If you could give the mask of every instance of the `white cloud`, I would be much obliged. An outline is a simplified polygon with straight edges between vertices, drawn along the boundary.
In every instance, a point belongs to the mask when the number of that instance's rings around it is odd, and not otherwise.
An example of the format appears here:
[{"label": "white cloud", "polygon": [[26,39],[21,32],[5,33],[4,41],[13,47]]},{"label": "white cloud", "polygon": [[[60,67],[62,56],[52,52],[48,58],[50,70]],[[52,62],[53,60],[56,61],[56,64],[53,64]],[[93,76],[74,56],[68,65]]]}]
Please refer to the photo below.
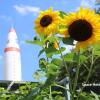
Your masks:
[{"label": "white cloud", "polygon": [[96,0],[80,0],[80,2],[79,6],[75,8],[70,11],[76,11],[74,12],[79,11],[77,10],[81,7],[80,6],[85,7],[87,7],[91,9],[94,9],[95,7]]},{"label": "white cloud", "polygon": [[80,6],[92,8],[94,8],[95,2],[95,0],[81,0]]},{"label": "white cloud", "polygon": [[36,14],[40,12],[40,8],[38,7],[31,6],[25,5],[15,5],[13,6],[16,10],[16,11],[23,15],[25,15],[29,13],[33,13]]}]

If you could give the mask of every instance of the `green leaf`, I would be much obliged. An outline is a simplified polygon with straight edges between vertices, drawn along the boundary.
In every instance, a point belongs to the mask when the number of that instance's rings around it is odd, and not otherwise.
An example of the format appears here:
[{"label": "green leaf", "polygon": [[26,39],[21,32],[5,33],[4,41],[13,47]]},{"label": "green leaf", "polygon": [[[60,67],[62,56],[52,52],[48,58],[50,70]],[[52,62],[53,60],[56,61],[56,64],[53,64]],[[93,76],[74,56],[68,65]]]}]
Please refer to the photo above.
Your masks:
[{"label": "green leaf", "polygon": [[81,96],[77,99],[80,100],[95,100],[93,97],[89,96]]},{"label": "green leaf", "polygon": [[100,51],[94,51],[94,55],[100,56]]},{"label": "green leaf", "polygon": [[89,58],[84,55],[78,54],[79,53],[74,53],[73,56],[73,60],[74,62],[78,62],[80,60],[81,63],[85,62],[85,61]]},{"label": "green leaf", "polygon": [[48,46],[50,47],[46,48],[46,55],[49,59],[50,58],[55,54],[57,53],[55,52],[59,51],[52,46]]},{"label": "green leaf", "polygon": [[34,40],[39,40],[40,42],[40,38],[36,36],[35,35]]},{"label": "green leaf", "polygon": [[48,77],[52,75],[53,75],[53,76],[57,74],[57,70],[59,66],[56,65],[52,63],[51,63],[47,65],[47,69],[48,67],[46,75]]},{"label": "green leaf", "polygon": [[65,47],[61,47],[60,50],[56,49],[52,46],[48,46],[50,47],[46,48],[46,55],[49,59],[50,58],[54,55],[61,54],[61,52],[65,51],[67,49]]},{"label": "green leaf", "polygon": [[39,65],[46,65],[47,62],[46,62],[45,58],[40,58],[39,63]]},{"label": "green leaf", "polygon": [[87,60],[88,58],[85,56],[84,55],[80,55],[80,61],[83,62]]},{"label": "green leaf", "polygon": [[41,33],[39,36],[41,40],[43,40],[47,38],[44,34],[45,33]]},{"label": "green leaf", "polygon": [[57,94],[55,95],[59,94],[58,95],[63,93],[60,91],[52,91],[52,94]]},{"label": "green leaf", "polygon": [[63,43],[69,45],[75,45],[73,44],[74,40],[72,38],[68,37],[67,38],[63,38]]},{"label": "green leaf", "polygon": [[43,100],[43,97],[41,95],[37,95],[39,96],[36,96],[35,100]]},{"label": "green leaf", "polygon": [[33,100],[34,96],[37,95],[36,98],[38,95],[37,94],[40,89],[40,87],[36,87],[32,89],[31,92],[22,100]]},{"label": "green leaf", "polygon": [[51,35],[53,36],[50,36],[47,38],[50,42],[51,43],[55,42],[57,40],[55,35]]},{"label": "green leaf", "polygon": [[35,36],[33,40],[26,40],[26,43],[39,45],[40,46],[44,45],[43,44],[40,39],[40,37],[36,36]]},{"label": "green leaf", "polygon": [[73,59],[73,55],[75,55],[73,53],[69,53],[69,54],[64,55],[64,61],[71,61],[72,63]]},{"label": "green leaf", "polygon": [[62,60],[60,59],[55,58],[53,59],[52,59],[51,63],[56,64],[54,65],[60,66],[62,64]]},{"label": "green leaf", "polygon": [[60,52],[63,52],[67,49],[65,47],[61,47],[60,50]]},{"label": "green leaf", "polygon": [[38,80],[42,77],[42,73],[38,71],[34,73],[33,76],[36,80]]},{"label": "green leaf", "polygon": [[92,91],[91,92],[92,94],[95,98],[95,100],[99,100],[99,98],[97,94]]},{"label": "green leaf", "polygon": [[52,63],[50,63],[47,65],[48,67],[49,72],[50,70],[54,71],[58,69],[59,66],[56,65]]},{"label": "green leaf", "polygon": [[20,88],[19,86],[20,91],[23,91],[26,87],[25,86],[21,86]]},{"label": "green leaf", "polygon": [[47,70],[46,69],[47,63],[45,59],[43,58],[42,57],[39,61],[39,68],[43,71]]},{"label": "green leaf", "polygon": [[100,43],[96,43],[98,44],[93,45],[94,55],[100,56]]},{"label": "green leaf", "polygon": [[65,100],[62,96],[58,95],[57,94],[54,100]]},{"label": "green leaf", "polygon": [[78,100],[96,100],[93,98],[94,97],[89,94],[85,92],[83,92],[79,95]]},{"label": "green leaf", "polygon": [[64,16],[68,15],[64,12],[62,11],[58,11],[60,12],[60,17],[63,18],[64,18]]},{"label": "green leaf", "polygon": [[38,40],[33,40],[35,41],[30,40],[26,40],[27,43],[31,44],[35,44],[41,46],[42,46],[42,42]]},{"label": "green leaf", "polygon": [[31,40],[26,40],[26,43],[33,44],[35,43]]},{"label": "green leaf", "polygon": [[43,49],[39,51],[38,57],[41,57],[39,56],[45,52],[46,51]]},{"label": "green leaf", "polygon": [[54,47],[50,47],[46,49],[46,55],[49,59],[50,58],[54,55],[57,50],[58,49],[52,48]]},{"label": "green leaf", "polygon": [[80,55],[78,53],[74,53],[73,56],[73,61],[78,62],[80,58]]}]

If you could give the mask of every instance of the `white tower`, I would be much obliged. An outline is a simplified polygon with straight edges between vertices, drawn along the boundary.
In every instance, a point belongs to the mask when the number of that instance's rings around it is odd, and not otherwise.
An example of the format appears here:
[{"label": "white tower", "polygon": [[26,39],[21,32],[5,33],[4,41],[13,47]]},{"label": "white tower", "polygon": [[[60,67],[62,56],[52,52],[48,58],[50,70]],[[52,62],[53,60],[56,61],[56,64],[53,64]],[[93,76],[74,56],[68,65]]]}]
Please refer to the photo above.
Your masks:
[{"label": "white tower", "polygon": [[18,43],[16,32],[14,28],[11,28],[9,31],[8,36],[7,43],[6,47],[4,51],[5,54],[4,59],[5,66],[4,67],[4,80],[19,81],[21,81],[21,64],[20,53],[20,49]]}]

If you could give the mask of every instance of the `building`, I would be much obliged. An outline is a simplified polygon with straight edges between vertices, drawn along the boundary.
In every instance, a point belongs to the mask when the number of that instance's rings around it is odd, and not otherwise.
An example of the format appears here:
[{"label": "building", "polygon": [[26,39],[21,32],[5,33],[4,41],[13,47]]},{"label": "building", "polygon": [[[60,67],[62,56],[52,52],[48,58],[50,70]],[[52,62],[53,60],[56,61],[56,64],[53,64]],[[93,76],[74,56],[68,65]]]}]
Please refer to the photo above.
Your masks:
[{"label": "building", "polygon": [[20,49],[18,44],[18,40],[15,29],[12,27],[9,31],[7,39],[7,43],[5,48],[4,51],[4,80],[15,81],[21,81],[21,62],[20,53]]}]

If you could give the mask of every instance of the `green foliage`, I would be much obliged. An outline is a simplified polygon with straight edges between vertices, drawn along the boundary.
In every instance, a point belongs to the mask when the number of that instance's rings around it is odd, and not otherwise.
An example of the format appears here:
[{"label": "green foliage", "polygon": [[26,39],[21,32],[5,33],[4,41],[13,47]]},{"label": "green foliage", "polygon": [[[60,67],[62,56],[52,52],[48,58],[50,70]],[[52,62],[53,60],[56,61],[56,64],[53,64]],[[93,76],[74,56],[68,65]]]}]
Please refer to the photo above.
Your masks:
[{"label": "green foliage", "polygon": [[[95,75],[95,73],[97,69],[98,63],[97,63],[99,58],[100,54],[99,55],[100,48],[99,44],[93,45],[93,47],[90,47],[86,49],[82,49],[79,51],[73,50],[70,52],[63,55],[64,50],[65,52],[65,47],[60,47],[60,44],[58,49],[54,48],[52,43],[56,40],[60,42],[62,41],[65,44],[69,45],[73,45],[74,40],[70,38],[61,38],[63,39],[56,38],[56,37],[54,34],[52,38],[52,36],[48,38],[47,37],[48,42],[48,46],[45,45],[47,44],[44,44],[45,46],[42,47],[46,47],[40,50],[39,55],[39,56],[44,53],[46,54],[45,58],[40,58],[39,63],[40,73],[42,70],[45,74],[46,80],[44,83],[44,85],[40,89],[39,96],[36,96],[35,94],[36,100],[38,100],[38,97],[40,100],[44,100],[44,97],[47,100],[51,100],[51,99],[50,95],[52,95],[52,98],[55,100],[62,100],[65,98],[60,95],[64,92],[59,91],[55,91],[55,90],[50,93],[49,86],[51,86],[58,82],[57,80],[60,80],[68,76],[65,75],[70,75],[70,82],[75,84],[69,84],[72,86],[72,90],[69,90],[71,94],[74,92],[74,94],[78,100],[99,100],[99,96],[95,93],[93,92],[89,93],[85,92],[82,92],[77,95],[77,91],[78,82],[82,84],[82,83],[87,82],[91,82],[93,75]],[[41,94],[45,92],[44,87],[45,87],[47,92],[42,96]],[[54,55],[58,55],[59,56],[55,58]],[[60,26],[60,28],[64,28],[64,26]],[[72,95],[72,100],[73,100],[73,96]],[[81,88],[85,88],[83,87],[81,86]],[[65,89],[65,87],[62,88]],[[87,74],[90,73],[92,74]],[[60,59],[59,57],[60,55]],[[94,65],[95,63],[95,67]],[[94,67],[94,71],[93,69]],[[41,74],[40,76],[42,76]],[[53,96],[54,95],[56,96]]]},{"label": "green foliage", "polygon": [[99,56],[100,56],[100,42],[98,43],[93,46],[94,48],[94,55]]},{"label": "green foliage", "polygon": [[63,38],[63,43],[69,45],[75,45],[73,44],[74,40],[73,39],[69,37],[70,38]]},{"label": "green foliage", "polygon": [[[34,100],[66,100],[64,95],[63,97],[62,94],[64,94],[64,91],[67,90],[65,86],[57,84],[60,82],[58,81],[60,81],[66,77],[69,77],[70,81],[70,83],[69,83],[71,87],[69,91],[71,95],[72,100],[74,99],[72,98],[76,98],[79,100],[99,100],[100,98],[100,96],[93,92],[88,93],[84,91],[79,92],[77,92],[77,88],[79,83],[81,83],[81,84],[85,82],[88,83],[94,82],[98,82],[99,78],[100,75],[96,73],[96,72],[100,71],[99,62],[100,64],[100,53],[99,55],[100,48],[99,44],[93,45],[93,47],[90,47],[86,49],[78,51],[74,50],[73,50],[68,53],[62,53],[67,49],[61,45],[59,43],[63,41],[64,44],[73,45],[73,39],[69,38],[63,38],[65,39],[59,38],[57,38],[56,35],[54,35],[50,37],[46,37],[42,36],[38,37],[36,36],[33,41],[26,41],[31,44],[35,44],[41,47],[41,49],[39,52],[38,57],[40,57],[44,52],[45,56],[45,57],[40,58],[39,61],[39,68],[33,75],[34,78],[41,82],[33,83],[25,82],[27,83],[23,86],[20,86],[18,90],[13,91],[2,88],[0,88],[0,100],[33,100],[34,97]],[[59,48],[57,49],[53,47],[53,43],[55,40],[59,42],[58,43]],[[54,90],[49,87],[57,87],[58,85],[61,90],[61,92],[58,88],[58,90]],[[82,89],[84,90],[84,87],[81,85],[79,85],[81,90]],[[41,78],[45,78],[45,80],[44,81],[40,81],[40,80]],[[73,95],[74,93],[74,97]]]},{"label": "green foliage", "polygon": [[55,59],[52,59],[51,63],[56,64],[54,65],[61,66],[62,64],[62,60],[57,58],[53,58]]},{"label": "green foliage", "polygon": [[52,58],[53,55],[55,55],[59,54],[64,51],[65,51],[65,47],[62,47],[58,50],[52,46],[47,48],[46,49],[45,53],[46,51],[46,57],[48,58]]}]

